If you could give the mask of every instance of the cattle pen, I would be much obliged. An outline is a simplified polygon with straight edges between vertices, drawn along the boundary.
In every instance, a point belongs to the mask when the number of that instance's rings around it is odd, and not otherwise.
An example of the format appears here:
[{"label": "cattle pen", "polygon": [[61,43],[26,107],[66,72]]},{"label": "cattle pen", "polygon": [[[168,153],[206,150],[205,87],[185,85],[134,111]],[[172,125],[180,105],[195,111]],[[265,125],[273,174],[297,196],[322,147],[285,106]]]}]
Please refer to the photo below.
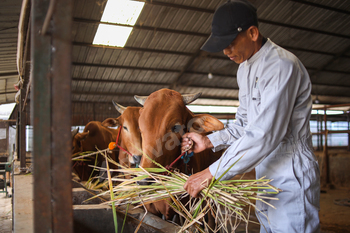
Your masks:
[{"label": "cattle pen", "polygon": [[[121,165],[110,168],[116,170],[121,167],[139,168],[142,158],[142,143],[152,141],[157,152],[164,150],[161,143],[171,147],[178,142],[171,134],[198,129],[198,125],[205,120],[196,121],[174,108],[166,97],[162,98],[164,106],[159,104],[151,110],[160,113],[149,128],[159,133],[163,126],[158,119],[176,118],[176,123],[167,129],[165,135],[171,139],[169,143],[162,137],[152,138],[153,133],[141,141],[147,133],[138,125],[140,113],[150,110],[137,101],[165,89],[184,95],[184,108],[191,117],[210,115],[224,126],[235,122],[239,99],[237,76],[238,66],[221,53],[207,53],[200,49],[210,35],[210,26],[214,11],[225,0],[189,0],[5,0],[0,2],[0,105],[14,104],[8,117],[0,120],[0,232],[5,233],[55,233],[144,232],[165,233],[180,232],[182,225],[175,217],[170,220],[153,213],[145,207],[121,205],[115,209],[110,196],[101,194],[101,189],[93,188],[109,178],[103,171],[114,164],[104,157],[77,161],[71,156],[81,156],[101,150],[108,150],[111,142],[120,146],[109,149]],[[294,54],[304,63],[312,84],[312,110],[310,122],[314,152],[317,158],[321,176],[320,209],[319,213],[321,233],[350,232],[350,72],[348,64],[350,57],[350,5],[349,1],[297,0],[247,0],[256,5],[259,15],[259,26],[266,36]],[[241,223],[233,232],[260,232],[260,225]],[[177,154],[184,166],[179,168],[187,175],[200,159],[187,161]],[[108,135],[103,133],[94,138],[90,122],[99,122],[99,127],[109,128]],[[130,34],[122,45],[112,39],[122,39],[122,32],[114,32],[114,28],[121,28]],[[237,175],[236,179],[256,180],[256,175],[253,171]],[[251,221],[259,222],[253,208],[248,214]],[[118,16],[120,21],[114,21],[105,16],[109,12]],[[131,19],[121,19],[126,11],[131,11]],[[98,31],[107,30],[105,34],[98,37]],[[199,95],[187,102],[188,96]],[[93,171],[97,178],[90,182]],[[123,1],[123,6],[111,5]],[[170,160],[166,165],[173,164],[178,161]],[[102,137],[104,144],[96,145]],[[176,94],[168,94],[173,101]],[[191,129],[188,124],[190,120],[194,125]],[[87,150],[86,141],[92,145]],[[179,123],[185,117],[185,124]]]}]

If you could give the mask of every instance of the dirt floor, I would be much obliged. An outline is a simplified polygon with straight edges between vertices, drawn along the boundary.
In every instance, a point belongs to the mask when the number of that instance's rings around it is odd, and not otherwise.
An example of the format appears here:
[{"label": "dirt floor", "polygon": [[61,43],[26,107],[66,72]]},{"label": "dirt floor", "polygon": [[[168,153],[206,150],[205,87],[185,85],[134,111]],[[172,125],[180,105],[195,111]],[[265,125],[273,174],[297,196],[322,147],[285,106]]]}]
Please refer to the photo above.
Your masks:
[{"label": "dirt floor", "polygon": [[328,233],[339,232],[346,233],[350,232],[350,188],[339,188],[335,189],[327,189],[325,193],[321,191],[321,197],[320,204],[321,208],[320,212],[321,232]]}]

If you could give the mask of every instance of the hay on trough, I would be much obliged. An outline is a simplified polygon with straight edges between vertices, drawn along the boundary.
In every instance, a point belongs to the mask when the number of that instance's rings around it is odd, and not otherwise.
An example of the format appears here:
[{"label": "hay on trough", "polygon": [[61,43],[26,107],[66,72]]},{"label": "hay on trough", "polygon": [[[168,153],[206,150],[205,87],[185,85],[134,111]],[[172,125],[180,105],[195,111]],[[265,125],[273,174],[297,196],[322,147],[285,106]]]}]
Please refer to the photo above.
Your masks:
[{"label": "hay on trough", "polygon": [[[249,219],[250,212],[252,207],[256,209],[255,202],[257,200],[261,201],[274,208],[271,204],[265,201],[267,199],[279,200],[272,195],[279,193],[281,190],[269,184],[271,180],[263,178],[255,180],[228,180],[222,181],[214,180],[209,184],[202,184],[206,186],[201,192],[199,198],[191,198],[183,187],[189,176],[176,170],[170,171],[156,163],[159,168],[125,168],[114,170],[106,168],[107,172],[119,172],[125,174],[129,174],[132,178],[127,180],[124,175],[116,176],[112,178],[109,175],[109,184],[112,185],[112,181],[117,184],[108,191],[95,196],[110,194],[110,200],[108,203],[114,206],[125,205],[133,205],[137,207],[145,206],[147,204],[165,200],[184,220],[182,225],[181,232],[207,232],[211,229],[214,232],[233,232],[241,222],[259,224]],[[215,217],[215,225],[214,229],[210,228],[208,224],[205,217],[209,213]],[[139,181],[147,179],[149,185],[140,185]],[[117,163],[110,160],[104,150],[104,156],[111,162]]]}]

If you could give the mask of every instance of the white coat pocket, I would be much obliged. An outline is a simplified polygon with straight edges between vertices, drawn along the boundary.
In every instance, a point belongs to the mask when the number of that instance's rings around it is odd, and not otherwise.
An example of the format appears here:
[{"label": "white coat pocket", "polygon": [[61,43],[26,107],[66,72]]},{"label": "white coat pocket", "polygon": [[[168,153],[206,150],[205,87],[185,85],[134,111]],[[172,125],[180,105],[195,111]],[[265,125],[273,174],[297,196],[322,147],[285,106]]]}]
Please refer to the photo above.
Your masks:
[{"label": "white coat pocket", "polygon": [[261,97],[260,92],[258,88],[253,88],[252,94],[252,98],[253,104],[254,102],[257,106],[260,105],[261,99]]}]

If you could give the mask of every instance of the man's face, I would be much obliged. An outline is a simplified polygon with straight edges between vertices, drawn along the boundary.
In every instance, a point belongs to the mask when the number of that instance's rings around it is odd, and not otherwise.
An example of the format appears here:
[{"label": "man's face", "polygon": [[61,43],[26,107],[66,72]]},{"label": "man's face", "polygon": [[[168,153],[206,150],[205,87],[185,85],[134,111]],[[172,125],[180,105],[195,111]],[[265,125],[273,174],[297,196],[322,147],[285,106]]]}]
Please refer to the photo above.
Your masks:
[{"label": "man's face", "polygon": [[254,42],[251,37],[249,33],[249,29],[245,31],[238,34],[238,35],[228,47],[223,50],[223,53],[230,58],[230,60],[234,61],[235,63],[239,64],[245,61],[251,57],[256,52],[255,49]]}]

